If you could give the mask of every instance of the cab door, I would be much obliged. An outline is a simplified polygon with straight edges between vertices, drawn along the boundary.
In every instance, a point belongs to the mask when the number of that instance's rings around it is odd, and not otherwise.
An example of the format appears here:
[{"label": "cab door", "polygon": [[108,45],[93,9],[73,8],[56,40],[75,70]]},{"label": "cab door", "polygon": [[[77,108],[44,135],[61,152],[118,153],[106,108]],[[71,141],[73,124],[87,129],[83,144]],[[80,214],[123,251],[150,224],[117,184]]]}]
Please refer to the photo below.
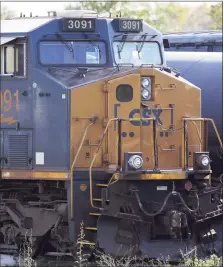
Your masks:
[{"label": "cab door", "polygon": [[[107,109],[108,111],[108,119],[117,118],[129,119],[130,118],[140,118],[141,89],[140,74],[130,74],[125,76],[108,81],[107,85],[108,95]],[[121,126],[121,145],[120,149],[121,153],[121,164],[123,167],[123,160],[124,152],[140,152],[140,123],[136,122],[122,121]],[[113,165],[117,165],[118,161],[118,149],[119,144],[118,139],[118,122],[114,121],[110,125],[108,129],[107,138],[108,155],[108,159],[109,163]]]}]

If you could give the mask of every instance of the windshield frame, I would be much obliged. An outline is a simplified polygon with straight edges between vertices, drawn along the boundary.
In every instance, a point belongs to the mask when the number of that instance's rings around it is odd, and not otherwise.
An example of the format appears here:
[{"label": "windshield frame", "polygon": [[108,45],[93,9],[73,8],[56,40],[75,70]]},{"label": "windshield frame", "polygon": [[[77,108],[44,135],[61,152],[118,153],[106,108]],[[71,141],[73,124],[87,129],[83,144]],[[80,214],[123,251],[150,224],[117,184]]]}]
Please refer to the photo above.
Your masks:
[{"label": "windshield frame", "polygon": [[[163,53],[162,52],[161,45],[158,41],[152,40],[154,41],[149,40],[145,40],[145,41],[140,39],[141,40],[132,40],[128,39],[130,40],[125,40],[125,42],[124,47],[126,43],[142,43],[144,41],[144,44],[147,43],[157,43],[158,45],[161,61],[161,64],[154,64],[157,66],[161,66],[160,65],[162,66],[164,63]],[[121,39],[113,39],[112,42],[111,46],[113,51],[113,58],[116,65],[120,65],[133,64],[129,62],[125,63],[117,63],[116,60],[115,53],[117,53],[117,51],[115,51],[114,46],[114,42],[118,42],[122,43],[124,41]],[[141,67],[143,65],[153,65],[152,63],[144,63],[140,65],[134,65],[134,67]],[[144,45],[142,46],[144,47]]]},{"label": "windshield frame", "polygon": [[[90,43],[93,42],[100,42],[104,43],[105,49],[105,59],[106,59],[105,63],[101,64],[76,64],[78,63],[70,64],[48,64],[41,62],[41,43],[44,42],[61,42],[60,40],[56,39],[40,39],[38,42],[38,61],[40,65],[47,67],[56,67],[54,66],[61,67],[85,67],[94,68],[103,67],[107,65],[108,63],[108,48],[107,43],[105,40],[99,39],[90,39],[92,40],[86,39],[69,39],[65,38],[64,41],[67,42],[72,42],[70,41],[77,42],[84,42],[92,44]],[[102,54],[102,51],[101,52]]]}]

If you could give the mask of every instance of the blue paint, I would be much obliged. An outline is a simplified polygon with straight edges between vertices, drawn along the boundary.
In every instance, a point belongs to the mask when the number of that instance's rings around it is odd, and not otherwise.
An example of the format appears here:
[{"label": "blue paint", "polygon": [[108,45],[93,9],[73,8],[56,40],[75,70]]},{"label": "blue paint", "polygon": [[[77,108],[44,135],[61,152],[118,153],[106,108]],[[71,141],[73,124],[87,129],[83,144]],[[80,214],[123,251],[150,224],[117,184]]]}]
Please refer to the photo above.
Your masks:
[{"label": "blue paint", "polygon": [[133,138],[135,136],[134,132],[130,132],[129,135],[129,137]]},{"label": "blue paint", "polygon": [[[142,112],[142,118],[146,118],[155,117],[157,124],[162,125],[163,125],[162,120],[161,122],[160,116],[163,111],[162,109],[152,109],[144,108]],[[141,110],[139,109],[132,109],[129,114],[129,118],[135,118],[135,115],[141,115]],[[139,121],[133,121],[130,123],[134,126],[140,126],[141,122]],[[151,123],[151,121],[142,121],[142,126],[149,126]],[[151,116],[152,115],[154,116]]]},{"label": "blue paint", "polygon": [[127,132],[122,132],[121,136],[122,134],[122,137],[126,138],[125,137],[127,136]]}]

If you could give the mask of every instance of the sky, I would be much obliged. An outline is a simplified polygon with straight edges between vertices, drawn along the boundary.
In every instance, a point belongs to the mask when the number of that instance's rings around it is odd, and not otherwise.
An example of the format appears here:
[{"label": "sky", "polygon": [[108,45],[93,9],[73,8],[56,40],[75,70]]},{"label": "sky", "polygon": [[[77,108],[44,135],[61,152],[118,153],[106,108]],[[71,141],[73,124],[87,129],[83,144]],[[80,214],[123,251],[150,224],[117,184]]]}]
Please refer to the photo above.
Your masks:
[{"label": "sky", "polygon": [[[33,14],[33,16],[40,15],[47,15],[47,11],[54,11],[63,10],[65,6],[71,3],[73,3],[76,1],[64,2],[49,1],[47,2],[43,1],[35,2],[30,1],[18,2],[20,1],[14,2],[10,2],[2,1],[0,5],[5,6],[9,9],[15,11],[15,15],[19,17],[20,12],[22,12],[27,16],[29,16],[31,11]],[[195,6],[200,4],[203,2],[192,2],[178,1],[185,5],[195,5]],[[206,1],[210,4],[214,4],[215,0],[214,2],[210,2]],[[165,1],[169,3],[169,0]],[[80,2],[82,1],[77,1]]]}]

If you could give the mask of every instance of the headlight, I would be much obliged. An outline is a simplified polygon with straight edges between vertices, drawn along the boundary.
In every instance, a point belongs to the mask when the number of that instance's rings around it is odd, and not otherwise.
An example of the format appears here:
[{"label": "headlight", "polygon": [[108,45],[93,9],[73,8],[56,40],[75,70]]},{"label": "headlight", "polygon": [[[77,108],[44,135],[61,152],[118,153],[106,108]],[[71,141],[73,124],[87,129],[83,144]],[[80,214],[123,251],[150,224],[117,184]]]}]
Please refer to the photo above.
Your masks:
[{"label": "headlight", "polygon": [[143,77],[142,76],[141,85],[141,90],[142,100],[149,100],[151,97],[151,93],[152,83],[150,78],[148,76],[147,78]]},{"label": "headlight", "polygon": [[135,169],[137,169],[141,168],[143,164],[143,160],[142,157],[141,157],[137,155],[134,155],[130,157],[128,162],[129,166]]},{"label": "headlight", "polygon": [[209,165],[210,161],[210,160],[207,156],[203,156],[201,159],[201,164],[205,167]]},{"label": "headlight", "polygon": [[211,173],[210,165],[211,161],[209,156],[209,152],[194,152],[193,155],[193,168],[197,175],[203,179],[204,178],[206,174]]},{"label": "headlight", "polygon": [[151,80],[147,78],[143,78],[141,83],[143,88],[145,88],[149,87],[150,83],[151,85]]},{"label": "headlight", "polygon": [[151,95],[149,90],[145,89],[143,89],[141,93],[142,94],[142,98],[145,100],[147,100],[151,98]]}]

